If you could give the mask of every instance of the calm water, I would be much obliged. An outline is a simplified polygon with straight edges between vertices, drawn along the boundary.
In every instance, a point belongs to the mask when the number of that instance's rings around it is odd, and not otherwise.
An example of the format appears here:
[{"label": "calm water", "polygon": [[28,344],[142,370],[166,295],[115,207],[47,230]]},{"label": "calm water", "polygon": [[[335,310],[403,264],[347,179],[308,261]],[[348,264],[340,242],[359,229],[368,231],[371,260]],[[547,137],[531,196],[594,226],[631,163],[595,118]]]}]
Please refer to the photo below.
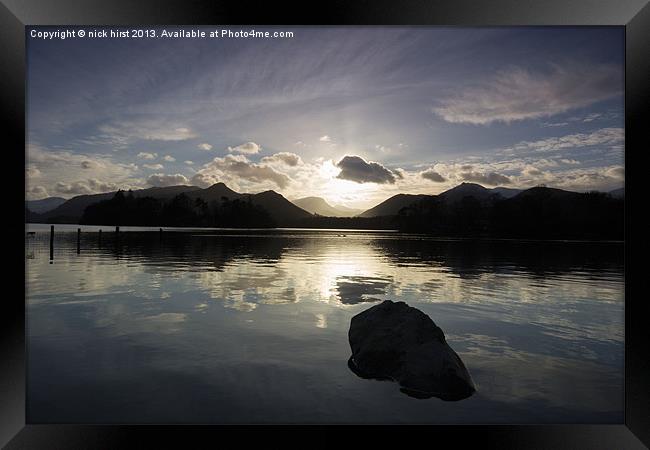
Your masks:
[{"label": "calm water", "polygon": [[[31,225],[36,234],[26,236],[28,363],[28,422],[146,423],[177,422],[202,423],[464,423],[623,422],[624,279],[623,244],[444,241],[384,232],[284,230],[244,230],[168,232],[161,238],[157,232],[121,232],[119,239],[105,227],[100,243],[96,232],[83,233],[78,255],[76,227],[57,226],[53,258],[50,263],[49,227]],[[346,367],[350,351],[347,334],[351,317],[383,299],[402,300],[428,314],[444,330],[449,344],[462,358],[479,390],[472,397],[458,402],[413,399],[401,393],[396,383],[360,379]]]}]

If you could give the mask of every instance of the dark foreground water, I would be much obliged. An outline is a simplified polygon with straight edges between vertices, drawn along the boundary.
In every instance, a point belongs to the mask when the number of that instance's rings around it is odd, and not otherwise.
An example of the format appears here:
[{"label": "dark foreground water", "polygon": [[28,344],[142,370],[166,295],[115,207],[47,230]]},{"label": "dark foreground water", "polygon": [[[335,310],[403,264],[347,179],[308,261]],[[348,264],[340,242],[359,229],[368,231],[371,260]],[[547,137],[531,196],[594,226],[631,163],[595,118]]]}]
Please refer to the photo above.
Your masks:
[{"label": "dark foreground water", "polygon": [[[121,232],[119,239],[105,227],[100,243],[98,232],[83,233],[78,254],[76,227],[57,226],[53,258],[50,263],[49,228],[32,224],[29,230],[42,230],[26,236],[28,364],[27,422],[146,423],[535,423],[623,422],[624,303],[623,246],[619,243],[550,243],[449,241],[381,232],[286,230],[267,231],[251,230],[168,232]],[[444,330],[449,344],[462,357],[479,391],[463,401],[421,400],[402,394],[394,382],[360,379],[346,367],[350,349],[347,336],[351,317],[383,299],[407,302],[428,314]]]}]

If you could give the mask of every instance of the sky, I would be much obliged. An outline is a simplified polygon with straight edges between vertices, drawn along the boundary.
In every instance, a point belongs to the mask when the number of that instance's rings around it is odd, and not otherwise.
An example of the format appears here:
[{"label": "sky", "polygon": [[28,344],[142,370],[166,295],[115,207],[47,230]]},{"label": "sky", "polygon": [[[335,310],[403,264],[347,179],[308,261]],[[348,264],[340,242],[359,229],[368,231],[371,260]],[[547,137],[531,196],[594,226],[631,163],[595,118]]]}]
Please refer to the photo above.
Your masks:
[{"label": "sky", "polygon": [[[220,181],[239,192],[259,192],[272,189],[290,199],[317,195],[332,204],[367,209],[397,193],[437,194],[463,182],[523,189],[539,185],[578,191],[617,189],[624,186],[624,27],[510,27],[488,28],[431,27],[261,27],[259,31],[293,31],[290,38],[107,38],[27,39],[27,200],[181,184],[207,187]],[[200,27],[207,32],[223,27]]]}]

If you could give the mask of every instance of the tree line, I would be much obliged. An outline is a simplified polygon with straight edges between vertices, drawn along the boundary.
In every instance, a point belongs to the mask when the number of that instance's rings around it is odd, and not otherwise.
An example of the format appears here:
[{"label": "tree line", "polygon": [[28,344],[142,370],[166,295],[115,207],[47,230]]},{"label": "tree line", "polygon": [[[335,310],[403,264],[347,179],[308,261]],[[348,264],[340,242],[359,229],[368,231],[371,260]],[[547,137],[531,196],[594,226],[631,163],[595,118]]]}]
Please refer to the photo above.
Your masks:
[{"label": "tree line", "polygon": [[201,198],[191,198],[183,192],[167,201],[150,197],[135,197],[131,191],[126,192],[120,190],[110,199],[87,206],[81,219],[81,224],[105,225],[144,226],[197,227],[259,227],[263,228],[276,226],[275,222],[265,209],[251,202],[250,197],[246,199],[230,199],[226,197],[208,202]]}]

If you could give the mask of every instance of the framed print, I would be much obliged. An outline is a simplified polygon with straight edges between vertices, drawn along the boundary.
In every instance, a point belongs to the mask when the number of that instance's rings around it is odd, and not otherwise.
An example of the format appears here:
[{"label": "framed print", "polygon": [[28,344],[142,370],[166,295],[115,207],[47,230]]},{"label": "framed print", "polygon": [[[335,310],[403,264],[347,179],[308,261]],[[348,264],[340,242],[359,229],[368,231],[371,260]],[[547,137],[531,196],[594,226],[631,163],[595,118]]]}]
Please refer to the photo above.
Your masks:
[{"label": "framed print", "polygon": [[642,252],[631,218],[640,155],[649,140],[641,117],[648,104],[650,7],[643,1],[521,4],[517,2],[359,2],[318,5],[318,17],[277,4],[142,2],[5,2],[2,8],[3,110],[10,137],[7,168],[25,188],[23,201],[8,195],[10,228],[16,255],[25,264],[10,263],[8,281],[19,289],[5,301],[2,444],[8,448],[153,446],[152,435],[163,442],[222,433],[338,431],[413,430],[455,442],[488,442],[498,448],[644,448],[648,443],[648,350],[643,344],[643,299],[634,286],[632,255]]}]

